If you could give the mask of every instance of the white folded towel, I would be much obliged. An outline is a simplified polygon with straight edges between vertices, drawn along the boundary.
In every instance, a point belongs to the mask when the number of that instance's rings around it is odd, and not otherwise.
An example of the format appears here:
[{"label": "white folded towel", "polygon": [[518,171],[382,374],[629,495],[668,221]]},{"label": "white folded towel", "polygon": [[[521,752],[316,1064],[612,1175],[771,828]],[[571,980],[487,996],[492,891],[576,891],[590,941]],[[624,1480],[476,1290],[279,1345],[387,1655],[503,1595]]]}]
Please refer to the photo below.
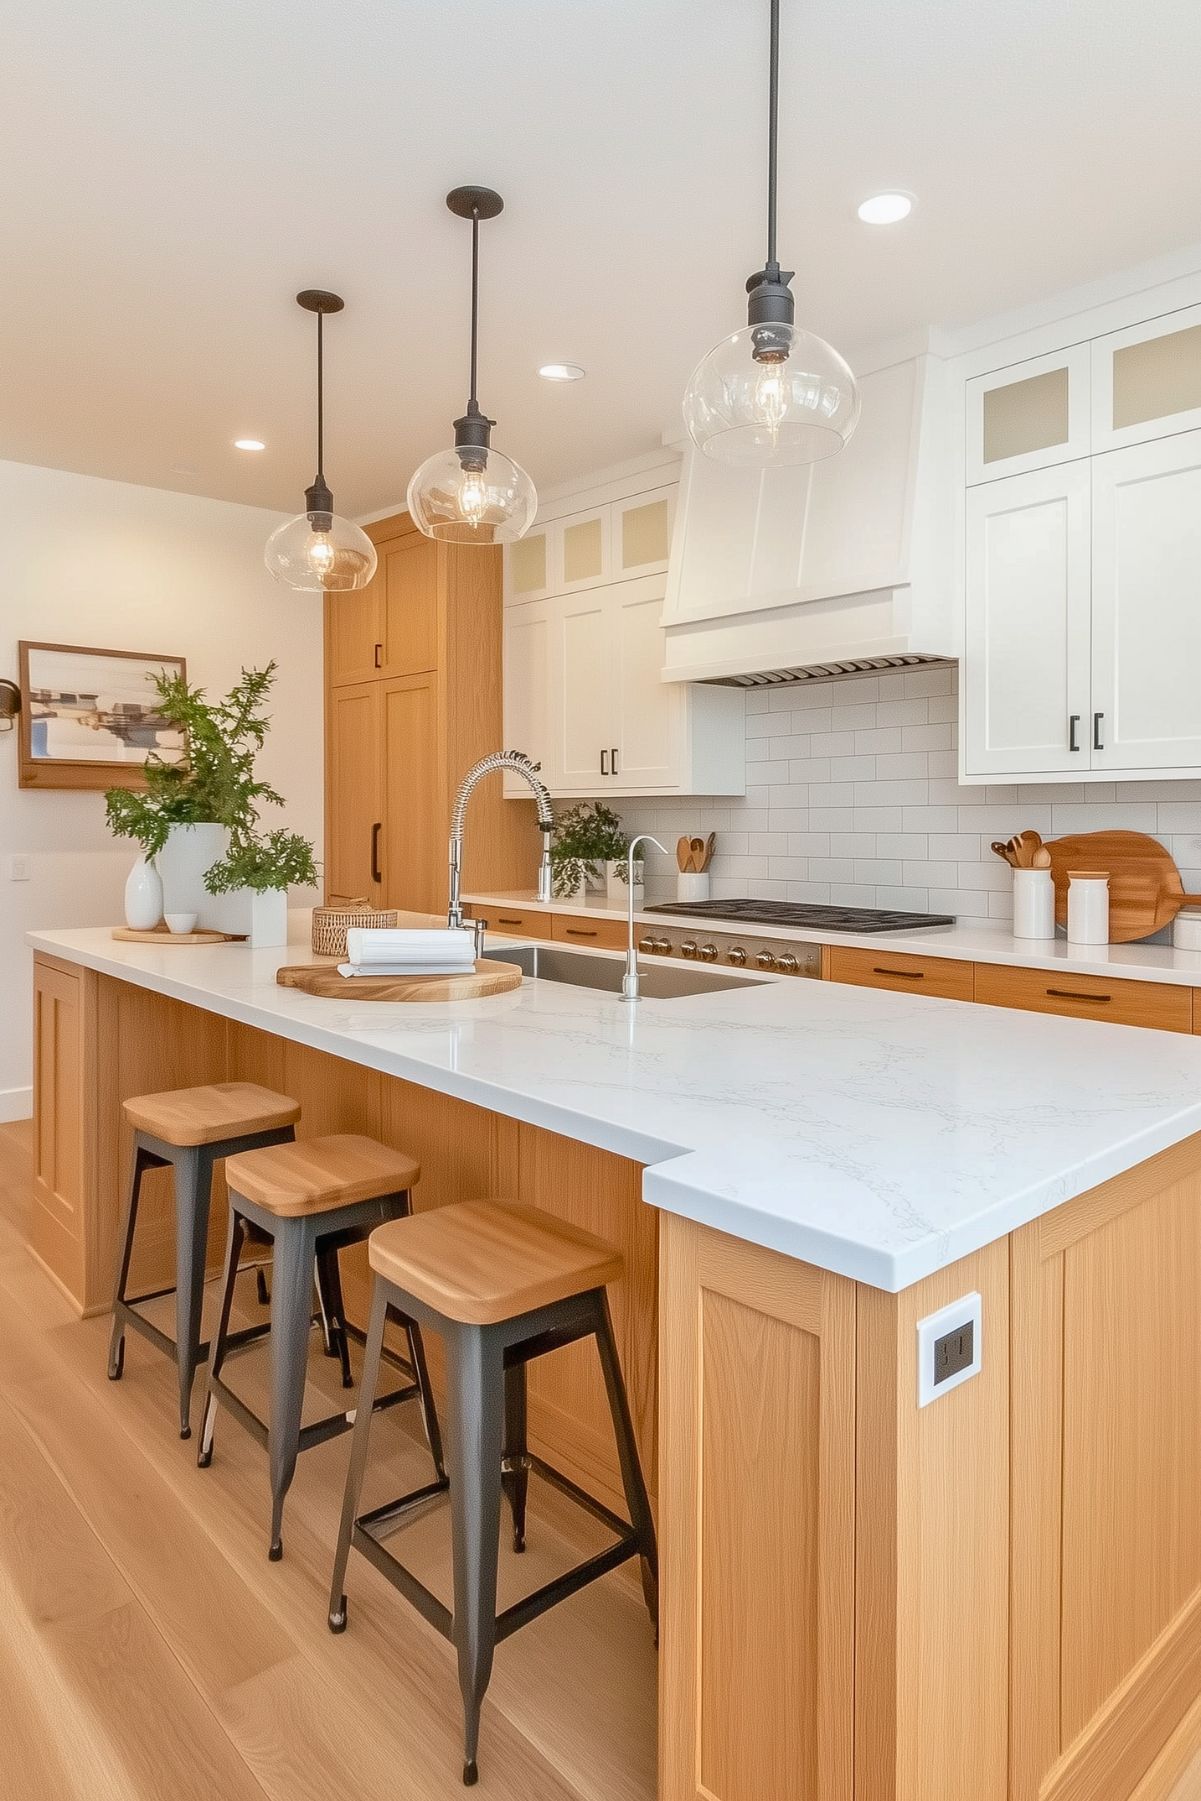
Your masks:
[{"label": "white folded towel", "polygon": [[471,972],[475,964],[451,963],[415,965],[411,963],[382,965],[366,965],[346,963],[338,965],[338,973],[344,977],[365,977],[410,976],[414,977],[463,975]]},{"label": "white folded towel", "polygon": [[471,930],[352,928],[347,932],[347,963],[364,972],[377,969],[391,973],[451,973],[473,967],[475,959],[475,938]]}]

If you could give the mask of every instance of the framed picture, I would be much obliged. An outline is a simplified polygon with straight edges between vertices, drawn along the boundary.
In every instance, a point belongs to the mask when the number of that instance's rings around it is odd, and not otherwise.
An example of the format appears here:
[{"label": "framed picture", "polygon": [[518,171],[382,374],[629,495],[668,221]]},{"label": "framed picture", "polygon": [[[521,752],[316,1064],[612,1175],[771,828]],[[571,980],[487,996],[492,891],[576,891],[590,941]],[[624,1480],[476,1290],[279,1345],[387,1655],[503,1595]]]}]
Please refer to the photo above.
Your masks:
[{"label": "framed picture", "polygon": [[182,755],[182,741],[158,713],[154,679],[159,674],[186,675],[186,659],[155,654],[21,641],[19,645],[20,712],[19,785],[26,788],[75,789],[139,788],[144,785],[143,767],[150,752],[170,761]]}]

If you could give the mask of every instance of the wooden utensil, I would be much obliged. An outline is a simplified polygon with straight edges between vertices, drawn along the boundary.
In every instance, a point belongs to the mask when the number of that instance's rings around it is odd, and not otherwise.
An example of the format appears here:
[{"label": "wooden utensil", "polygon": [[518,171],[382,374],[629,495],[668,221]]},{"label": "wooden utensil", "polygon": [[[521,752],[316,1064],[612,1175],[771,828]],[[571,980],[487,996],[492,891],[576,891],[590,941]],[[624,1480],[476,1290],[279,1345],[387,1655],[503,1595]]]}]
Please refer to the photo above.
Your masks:
[{"label": "wooden utensil", "polygon": [[1058,923],[1066,924],[1068,870],[1097,869],[1109,874],[1110,918],[1110,943],[1124,943],[1148,937],[1169,925],[1183,905],[1201,905],[1201,896],[1186,895],[1178,869],[1170,853],[1155,840],[1146,835],[1125,830],[1072,835],[1046,844],[1056,891],[1056,916]]},{"label": "wooden utensil", "polygon": [[687,872],[690,863],[691,851],[690,840],[685,836],[680,836],[677,843],[677,860],[680,873]]},{"label": "wooden utensil", "polygon": [[1034,854],[1043,844],[1039,833],[1031,829],[1027,829],[1016,835],[1012,842],[1014,843],[1017,857],[1017,867],[1032,867]]},{"label": "wooden utensil", "polygon": [[1052,860],[1045,844],[1041,844],[1035,852],[1032,861],[1032,867],[1040,869],[1050,869]]},{"label": "wooden utensil", "polygon": [[277,984],[320,997],[357,1002],[373,1001],[430,1003],[478,999],[511,991],[522,984],[523,972],[518,965],[490,959],[477,960],[473,971],[452,975],[429,976],[423,975],[341,977],[335,964],[283,966],[276,973]]},{"label": "wooden utensil", "polygon": [[990,848],[994,854],[1006,861],[1013,867],[1013,856],[1009,842],[993,841]]},{"label": "wooden utensil", "polygon": [[705,842],[700,836],[691,838],[690,845],[691,853],[689,867],[694,872],[700,872],[704,869]]}]

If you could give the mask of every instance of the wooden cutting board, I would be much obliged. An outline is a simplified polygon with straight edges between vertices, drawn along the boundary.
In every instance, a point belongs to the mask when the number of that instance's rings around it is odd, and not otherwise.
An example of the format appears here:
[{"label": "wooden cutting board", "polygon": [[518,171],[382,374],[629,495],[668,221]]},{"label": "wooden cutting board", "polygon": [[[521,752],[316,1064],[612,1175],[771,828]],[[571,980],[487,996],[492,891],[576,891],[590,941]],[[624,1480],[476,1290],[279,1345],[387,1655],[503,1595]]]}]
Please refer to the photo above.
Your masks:
[{"label": "wooden cutting board", "polygon": [[161,945],[194,946],[242,941],[235,936],[212,930],[198,930],[187,933],[173,933],[164,925],[147,930],[142,930],[123,927],[112,929],[112,939],[119,941]]},{"label": "wooden cutting board", "polygon": [[472,971],[454,975],[340,976],[336,963],[280,967],[276,982],[321,997],[359,1002],[366,1001],[435,1003],[483,998],[513,990],[522,984],[523,973],[519,965],[481,958]]},{"label": "wooden cutting board", "polygon": [[1121,943],[1148,937],[1169,925],[1183,905],[1201,905],[1201,896],[1187,895],[1173,857],[1159,842],[1143,834],[1119,830],[1069,836],[1046,843],[1056,894],[1056,920],[1066,925],[1068,877],[1071,870],[1095,870],[1109,873],[1110,942]]}]

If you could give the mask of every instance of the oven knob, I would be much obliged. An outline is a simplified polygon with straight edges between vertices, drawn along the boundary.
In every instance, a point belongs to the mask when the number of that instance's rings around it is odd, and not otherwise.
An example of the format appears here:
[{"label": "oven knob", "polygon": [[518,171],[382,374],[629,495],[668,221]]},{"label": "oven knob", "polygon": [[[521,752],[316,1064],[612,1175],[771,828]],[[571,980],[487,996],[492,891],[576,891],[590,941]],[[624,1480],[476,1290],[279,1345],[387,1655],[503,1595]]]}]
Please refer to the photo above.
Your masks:
[{"label": "oven knob", "polygon": [[673,946],[670,940],[666,937],[660,937],[653,941],[653,947],[656,954],[668,955],[672,954]]},{"label": "oven knob", "polygon": [[707,963],[715,962],[719,955],[717,944],[709,942],[701,946],[698,953],[699,959]]},{"label": "oven knob", "polygon": [[777,960],[775,954],[768,950],[763,950],[756,958],[756,963],[759,969],[765,971],[775,970],[777,966]]},{"label": "oven knob", "polygon": [[732,966],[740,968],[745,966],[747,959],[747,953],[744,947],[737,945],[728,950],[728,961]]},{"label": "oven knob", "polygon": [[680,947],[680,951],[682,956],[687,959],[695,959],[698,954],[698,947],[695,940],[689,939],[683,942]]},{"label": "oven knob", "polygon": [[639,939],[638,949],[645,954],[652,954],[658,950],[659,940],[649,936]]},{"label": "oven knob", "polygon": [[780,956],[777,960],[777,968],[782,973],[790,975],[798,974],[799,967],[797,957],[789,952]]}]

